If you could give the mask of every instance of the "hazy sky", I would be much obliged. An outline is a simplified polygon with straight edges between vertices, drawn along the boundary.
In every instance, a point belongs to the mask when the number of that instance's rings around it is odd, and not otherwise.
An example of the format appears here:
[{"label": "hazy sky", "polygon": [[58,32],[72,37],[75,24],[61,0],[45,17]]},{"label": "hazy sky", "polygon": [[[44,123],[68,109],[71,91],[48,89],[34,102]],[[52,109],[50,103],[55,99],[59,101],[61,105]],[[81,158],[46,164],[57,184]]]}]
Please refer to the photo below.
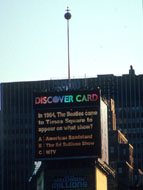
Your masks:
[{"label": "hazy sky", "polygon": [[85,77],[93,77],[99,74],[109,74],[120,75],[128,73],[130,65],[132,65],[136,72],[136,74],[143,74],[143,21],[142,0],[0,0],[0,82],[23,81],[54,79],[63,79],[68,77],[67,50],[67,24],[64,18],[66,7],[69,6],[72,16],[70,23],[70,42],[71,78]]}]

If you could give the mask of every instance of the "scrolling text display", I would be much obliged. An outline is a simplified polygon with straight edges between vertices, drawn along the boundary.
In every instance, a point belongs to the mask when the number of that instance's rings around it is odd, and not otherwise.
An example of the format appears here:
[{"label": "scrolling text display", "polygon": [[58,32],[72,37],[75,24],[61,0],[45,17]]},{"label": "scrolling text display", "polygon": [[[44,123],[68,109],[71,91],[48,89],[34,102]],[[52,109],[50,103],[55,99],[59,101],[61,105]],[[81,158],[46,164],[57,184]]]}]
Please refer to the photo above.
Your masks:
[{"label": "scrolling text display", "polygon": [[43,111],[45,110],[38,110],[36,114],[36,126],[37,124],[36,133],[37,133],[36,138],[37,138],[36,151],[37,157],[45,157],[54,158],[58,157],[77,156],[83,156],[87,154],[93,154],[92,149],[95,149],[95,136],[97,132],[98,124],[97,120],[98,116],[98,111],[92,108],[88,109],[70,109]]}]

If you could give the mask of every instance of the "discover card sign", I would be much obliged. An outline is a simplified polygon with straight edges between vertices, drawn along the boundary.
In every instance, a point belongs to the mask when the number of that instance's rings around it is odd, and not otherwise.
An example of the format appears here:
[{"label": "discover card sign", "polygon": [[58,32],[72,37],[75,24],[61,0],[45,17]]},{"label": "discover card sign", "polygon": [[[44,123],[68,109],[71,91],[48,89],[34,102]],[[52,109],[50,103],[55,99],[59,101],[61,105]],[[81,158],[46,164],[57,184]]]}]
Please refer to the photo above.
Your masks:
[{"label": "discover card sign", "polygon": [[46,104],[48,109],[49,107],[64,106],[69,105],[69,104],[73,106],[73,105],[77,105],[79,104],[83,106],[83,105],[96,103],[99,101],[99,95],[95,93],[85,94],[85,91],[84,94],[80,92],[77,94],[72,95],[70,94],[65,94],[65,93],[61,95],[58,94],[54,95],[47,95],[49,94],[45,95],[44,94],[41,96],[36,96],[34,101],[35,105],[44,105],[43,107],[47,107],[45,106]]},{"label": "discover card sign", "polygon": [[91,157],[93,158],[97,157],[101,157],[101,145],[100,122],[100,90],[95,90],[93,91],[72,91],[49,93],[35,93],[34,97],[35,119],[35,124],[36,156],[36,160],[60,159],[83,158],[87,158]]}]

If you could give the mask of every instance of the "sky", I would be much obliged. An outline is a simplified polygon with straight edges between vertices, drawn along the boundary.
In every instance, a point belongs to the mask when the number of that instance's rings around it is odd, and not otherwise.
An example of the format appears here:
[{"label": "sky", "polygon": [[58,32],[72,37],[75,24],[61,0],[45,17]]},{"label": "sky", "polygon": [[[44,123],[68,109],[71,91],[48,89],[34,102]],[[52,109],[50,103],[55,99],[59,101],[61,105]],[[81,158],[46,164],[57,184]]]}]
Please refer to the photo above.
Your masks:
[{"label": "sky", "polygon": [[69,22],[70,54],[70,72],[71,78],[94,77],[101,74],[113,74],[117,76],[128,73],[132,64],[136,74],[143,74],[143,15],[142,0],[0,0],[0,83],[4,82],[27,81],[58,79],[68,79],[67,30],[67,22],[64,15],[68,6],[72,15],[72,17]]}]

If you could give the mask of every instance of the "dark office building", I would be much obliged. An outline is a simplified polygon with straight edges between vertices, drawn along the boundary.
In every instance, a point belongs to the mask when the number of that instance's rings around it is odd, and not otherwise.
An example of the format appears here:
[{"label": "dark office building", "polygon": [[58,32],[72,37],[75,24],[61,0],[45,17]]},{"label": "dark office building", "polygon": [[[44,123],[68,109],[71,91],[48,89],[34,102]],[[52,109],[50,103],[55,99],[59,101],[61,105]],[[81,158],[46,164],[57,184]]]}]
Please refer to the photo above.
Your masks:
[{"label": "dark office building", "polygon": [[142,150],[143,142],[143,90],[143,75],[135,75],[135,72],[131,66],[128,74],[120,76],[106,75],[102,75],[98,76],[98,80],[100,87],[101,85],[102,92],[108,99],[113,98],[115,102],[116,119],[116,123],[117,129],[121,130],[126,136],[129,141],[129,143],[133,145],[134,149],[134,167],[137,168],[143,169],[143,148]]},{"label": "dark office building", "polygon": [[129,143],[133,145],[134,149],[134,166],[137,168],[143,169],[143,117],[143,75],[136,75],[132,67],[131,66],[129,73],[121,76],[107,75],[99,75],[94,78],[72,79],[70,89],[68,88],[69,84],[69,80],[49,80],[45,81],[23,82],[1,83],[0,88],[0,180],[0,190],[28,190],[28,180],[34,168],[34,125],[33,96],[33,92],[46,91],[53,91],[72,90],[76,89],[80,90],[90,89],[94,89],[98,86],[101,87],[102,98],[104,95],[109,101],[111,98],[115,101],[116,121],[117,129],[119,129],[125,134],[129,141]]},{"label": "dark office building", "polygon": [[[69,84],[68,80],[54,81],[49,80],[49,81],[24,82],[4,83],[0,84],[0,190],[26,190],[30,189],[28,180],[31,175],[33,171],[34,165],[34,125],[34,120],[33,97],[33,92],[50,91],[59,91],[67,89],[68,84]],[[80,80],[76,80],[71,82],[71,89],[80,89]]]},{"label": "dark office building", "polygon": [[129,144],[128,141],[122,133],[118,130],[111,130],[113,131],[109,131],[109,162],[111,167],[115,169],[116,173],[116,177],[118,186],[118,190],[130,190],[130,187],[132,187],[134,183],[133,178],[133,149],[132,145]]}]

